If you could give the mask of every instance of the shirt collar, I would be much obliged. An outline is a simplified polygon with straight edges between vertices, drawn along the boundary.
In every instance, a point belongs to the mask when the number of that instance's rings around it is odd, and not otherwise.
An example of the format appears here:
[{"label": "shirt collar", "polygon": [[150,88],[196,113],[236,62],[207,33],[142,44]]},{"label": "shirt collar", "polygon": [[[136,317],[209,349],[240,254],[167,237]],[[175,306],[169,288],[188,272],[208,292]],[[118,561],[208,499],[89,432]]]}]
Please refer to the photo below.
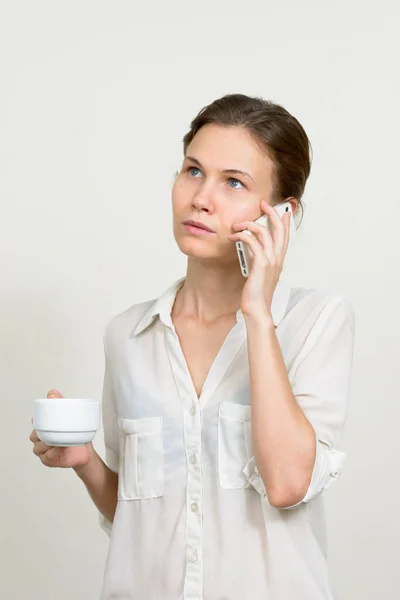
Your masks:
[{"label": "shirt collar", "polygon": [[[131,335],[136,336],[147,328],[154,320],[158,316],[163,323],[169,327],[173,326],[171,315],[172,309],[175,299],[177,293],[185,281],[186,277],[182,277],[177,280],[158,298],[149,307],[134,328]],[[291,289],[289,285],[279,280],[274,292],[272,300],[271,309],[272,318],[275,326],[279,325],[285,314],[289,300]],[[236,314],[237,323],[245,318],[240,308]]]}]

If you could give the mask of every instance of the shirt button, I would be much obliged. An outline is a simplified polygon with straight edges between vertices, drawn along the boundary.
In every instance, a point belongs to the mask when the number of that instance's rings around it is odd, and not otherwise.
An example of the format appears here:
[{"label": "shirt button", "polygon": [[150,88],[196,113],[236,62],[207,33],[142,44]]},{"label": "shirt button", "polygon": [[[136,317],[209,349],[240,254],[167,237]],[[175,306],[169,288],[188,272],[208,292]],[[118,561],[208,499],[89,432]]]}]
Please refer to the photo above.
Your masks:
[{"label": "shirt button", "polygon": [[190,411],[190,414],[193,416],[197,415],[196,414],[196,407],[194,406],[193,405]]},{"label": "shirt button", "polygon": [[192,455],[190,460],[193,465],[197,463],[197,458],[195,454],[192,454]]},{"label": "shirt button", "polygon": [[192,512],[196,512],[198,508],[198,507],[197,503],[193,503],[192,502],[191,507]]}]

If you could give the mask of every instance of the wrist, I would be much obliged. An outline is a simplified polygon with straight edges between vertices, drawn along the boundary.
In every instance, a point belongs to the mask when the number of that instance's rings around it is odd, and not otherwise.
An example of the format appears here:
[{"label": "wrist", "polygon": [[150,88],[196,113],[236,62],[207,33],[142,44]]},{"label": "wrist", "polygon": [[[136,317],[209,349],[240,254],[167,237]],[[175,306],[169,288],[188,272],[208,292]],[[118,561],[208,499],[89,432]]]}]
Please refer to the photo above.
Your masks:
[{"label": "wrist", "polygon": [[247,328],[248,327],[254,327],[271,328],[273,331],[275,328],[274,322],[270,312],[266,310],[259,310],[243,313]]},{"label": "wrist", "polygon": [[76,473],[81,479],[85,479],[90,471],[91,472],[98,456],[91,442],[87,444],[88,452],[88,460],[83,464],[78,465],[73,468]]}]

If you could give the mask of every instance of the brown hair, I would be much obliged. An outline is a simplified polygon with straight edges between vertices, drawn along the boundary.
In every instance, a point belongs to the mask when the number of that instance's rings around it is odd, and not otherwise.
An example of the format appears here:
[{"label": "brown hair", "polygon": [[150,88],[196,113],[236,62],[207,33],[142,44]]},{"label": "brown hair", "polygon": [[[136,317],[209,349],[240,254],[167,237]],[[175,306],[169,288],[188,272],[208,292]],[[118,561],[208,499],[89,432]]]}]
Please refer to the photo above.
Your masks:
[{"label": "brown hair", "polygon": [[259,97],[251,97],[241,94],[226,95],[203,107],[191,123],[189,132],[183,138],[185,157],[188,146],[200,128],[207,124],[214,124],[224,126],[239,126],[248,131],[261,150],[270,157],[274,165],[274,186],[272,200],[274,204],[284,201],[288,197],[297,198],[302,216],[304,212],[303,204],[301,200],[311,168],[311,144],[305,131],[297,119],[281,106]]}]

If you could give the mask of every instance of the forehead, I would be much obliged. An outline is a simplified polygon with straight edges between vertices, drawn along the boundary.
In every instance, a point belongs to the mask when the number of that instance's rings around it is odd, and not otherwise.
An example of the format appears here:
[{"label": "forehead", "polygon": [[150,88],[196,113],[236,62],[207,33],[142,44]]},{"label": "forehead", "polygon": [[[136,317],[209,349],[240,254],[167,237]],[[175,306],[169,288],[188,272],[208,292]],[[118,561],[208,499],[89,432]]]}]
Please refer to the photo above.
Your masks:
[{"label": "forehead", "polygon": [[273,164],[267,153],[263,152],[249,133],[241,127],[233,126],[225,127],[213,124],[207,124],[197,132],[187,149],[187,154],[198,159],[204,167],[212,169],[237,169],[247,171],[255,178],[264,178],[271,175]]}]

